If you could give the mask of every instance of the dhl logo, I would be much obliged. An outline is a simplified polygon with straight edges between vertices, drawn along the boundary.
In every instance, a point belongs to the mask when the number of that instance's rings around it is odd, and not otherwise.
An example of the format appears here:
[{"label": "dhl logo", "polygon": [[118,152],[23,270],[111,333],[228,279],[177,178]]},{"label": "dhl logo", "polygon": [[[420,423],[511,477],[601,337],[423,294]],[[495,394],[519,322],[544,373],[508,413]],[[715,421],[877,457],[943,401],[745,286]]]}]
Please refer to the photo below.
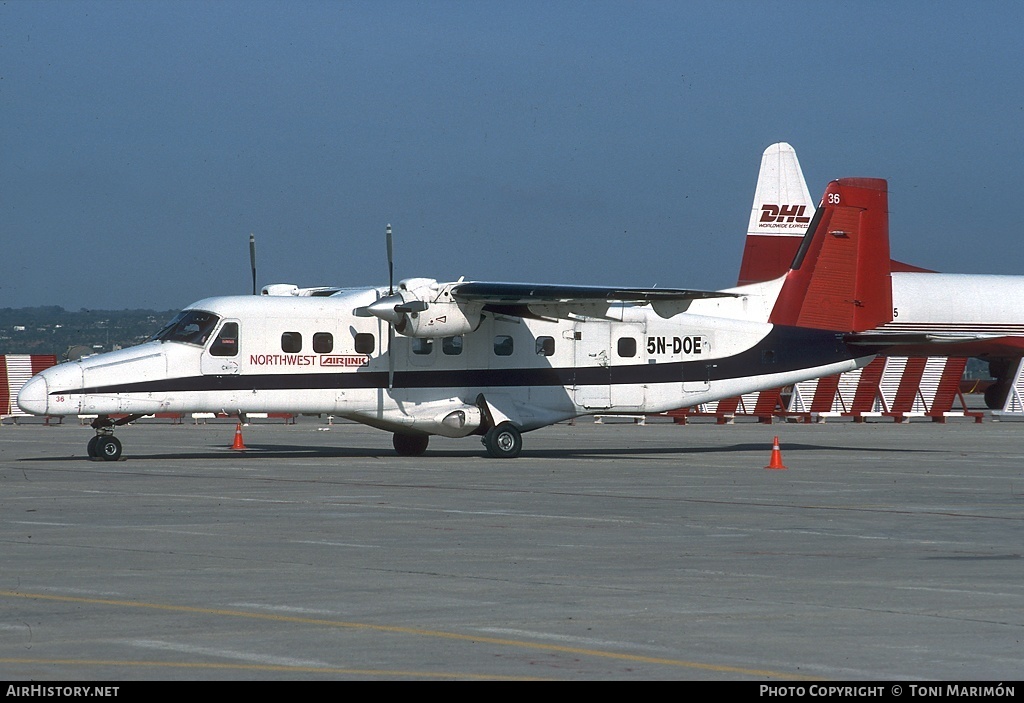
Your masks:
[{"label": "dhl logo", "polygon": [[804,215],[806,209],[806,205],[785,205],[763,204],[761,207],[762,215],[761,213],[760,223],[767,224],[784,224],[793,223],[807,225],[810,221],[810,217]]}]

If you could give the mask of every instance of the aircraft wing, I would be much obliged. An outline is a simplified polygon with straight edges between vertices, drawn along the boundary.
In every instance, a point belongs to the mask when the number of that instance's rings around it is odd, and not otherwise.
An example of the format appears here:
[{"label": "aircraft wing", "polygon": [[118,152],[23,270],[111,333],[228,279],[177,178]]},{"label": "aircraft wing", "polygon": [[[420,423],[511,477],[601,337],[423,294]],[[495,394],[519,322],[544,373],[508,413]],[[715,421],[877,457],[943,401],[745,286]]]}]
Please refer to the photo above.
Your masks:
[{"label": "aircraft wing", "polygon": [[657,314],[667,318],[684,311],[692,300],[739,296],[733,293],[688,289],[586,286],[571,285],[485,282],[468,282],[455,285],[450,292],[456,302],[482,304],[485,310],[523,317],[549,317],[564,318],[572,314],[603,317],[609,304],[618,303],[651,304]]}]

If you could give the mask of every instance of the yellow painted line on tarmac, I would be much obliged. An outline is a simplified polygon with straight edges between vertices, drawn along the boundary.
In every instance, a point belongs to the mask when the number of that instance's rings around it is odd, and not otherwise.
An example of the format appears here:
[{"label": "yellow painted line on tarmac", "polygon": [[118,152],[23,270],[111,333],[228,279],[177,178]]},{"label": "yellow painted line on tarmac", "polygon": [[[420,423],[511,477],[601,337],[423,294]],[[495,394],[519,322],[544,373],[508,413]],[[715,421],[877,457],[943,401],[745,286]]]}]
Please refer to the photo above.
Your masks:
[{"label": "yellow painted line on tarmac", "polygon": [[299,666],[222,663],[139,661],[70,659],[0,658],[0,664],[84,666],[147,667],[219,670],[238,670],[271,672],[308,673],[353,676],[394,677],[453,679],[532,681],[546,680],[534,677],[521,677],[459,673],[435,673],[415,671],[359,669]]},{"label": "yellow painted line on tarmac", "polygon": [[[411,635],[431,638],[490,644],[516,648],[674,667],[758,677],[780,678],[788,680],[816,680],[821,677],[800,676],[792,673],[703,663],[601,650],[494,637],[463,634],[438,630],[342,621],[267,613],[109,599],[68,596],[0,590],[0,597],[42,600],[147,609],[169,612],[200,614],[347,629]],[[291,671],[305,671],[303,667],[251,665],[253,669]],[[234,668],[239,665],[208,665],[214,667]],[[326,671],[330,670],[312,668],[308,671]],[[420,676],[425,674],[416,673],[409,675]]]}]

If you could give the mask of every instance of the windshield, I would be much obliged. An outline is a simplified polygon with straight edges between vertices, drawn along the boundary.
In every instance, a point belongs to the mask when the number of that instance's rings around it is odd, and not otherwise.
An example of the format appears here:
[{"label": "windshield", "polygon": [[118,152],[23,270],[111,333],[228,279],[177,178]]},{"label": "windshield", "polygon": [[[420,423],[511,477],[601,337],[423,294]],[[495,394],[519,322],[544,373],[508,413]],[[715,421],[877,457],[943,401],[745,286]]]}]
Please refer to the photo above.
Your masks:
[{"label": "windshield", "polygon": [[204,345],[213,330],[221,318],[213,313],[197,310],[184,310],[146,341],[163,341],[178,342],[200,346]]}]

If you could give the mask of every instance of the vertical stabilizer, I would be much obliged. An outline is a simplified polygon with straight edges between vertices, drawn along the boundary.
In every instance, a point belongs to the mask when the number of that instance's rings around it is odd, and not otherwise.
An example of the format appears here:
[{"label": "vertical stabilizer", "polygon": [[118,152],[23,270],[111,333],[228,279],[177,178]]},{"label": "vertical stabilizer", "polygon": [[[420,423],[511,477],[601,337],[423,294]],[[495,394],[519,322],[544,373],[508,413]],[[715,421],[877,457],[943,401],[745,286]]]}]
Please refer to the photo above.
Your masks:
[{"label": "vertical stabilizer", "polygon": [[872,329],[892,320],[892,294],[888,229],[887,184],[883,179],[845,178],[830,183],[795,256],[769,321],[776,324],[842,331],[862,331]]},{"label": "vertical stabilizer", "polygon": [[805,232],[815,209],[815,204],[810,195],[795,151],[789,143],[781,142],[769,146],[763,153],[740,270],[738,286],[774,279],[786,272]]}]

